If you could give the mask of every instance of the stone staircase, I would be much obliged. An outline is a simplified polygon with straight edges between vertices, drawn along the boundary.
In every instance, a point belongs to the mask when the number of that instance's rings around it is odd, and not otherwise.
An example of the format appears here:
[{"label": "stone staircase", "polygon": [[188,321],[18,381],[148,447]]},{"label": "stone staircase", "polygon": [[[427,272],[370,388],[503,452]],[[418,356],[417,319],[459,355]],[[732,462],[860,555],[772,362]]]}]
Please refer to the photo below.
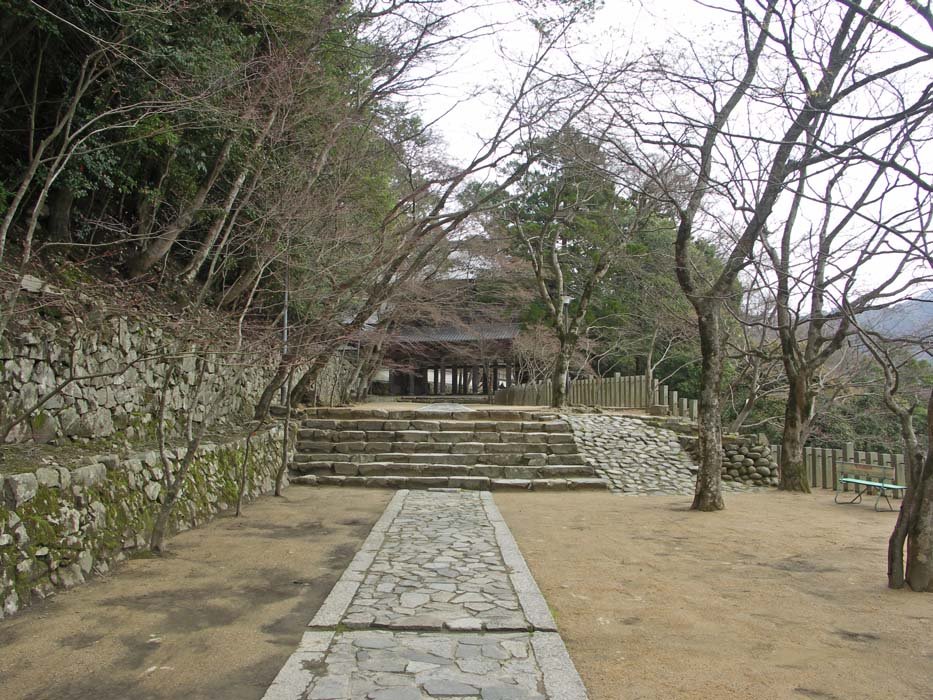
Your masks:
[{"label": "stone staircase", "polygon": [[502,410],[448,411],[397,411],[329,408],[309,409],[302,417],[295,456],[291,465],[291,482],[298,484],[343,485],[414,489],[439,487],[484,490],[526,489],[530,490],[581,489],[605,489],[609,486],[579,454],[569,424],[552,414]]}]

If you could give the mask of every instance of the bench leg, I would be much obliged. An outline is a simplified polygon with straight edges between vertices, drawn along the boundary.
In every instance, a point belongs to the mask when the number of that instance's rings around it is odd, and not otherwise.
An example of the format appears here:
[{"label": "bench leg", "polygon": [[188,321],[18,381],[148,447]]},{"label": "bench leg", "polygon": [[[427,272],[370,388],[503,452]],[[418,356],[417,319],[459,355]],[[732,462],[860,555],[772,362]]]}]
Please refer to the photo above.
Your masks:
[{"label": "bench leg", "polygon": [[853,499],[848,501],[839,501],[839,495],[844,491],[836,490],[834,498],[834,502],[840,504],[849,504],[860,503],[862,499],[863,494],[867,493],[867,489],[861,490],[856,484],[855,487],[856,491]]},{"label": "bench leg", "polygon": [[887,495],[886,489],[880,487],[878,497],[877,497],[874,505],[874,509],[880,513],[882,509],[877,508],[882,496],[887,503],[889,512],[895,510],[892,505],[890,500]]}]

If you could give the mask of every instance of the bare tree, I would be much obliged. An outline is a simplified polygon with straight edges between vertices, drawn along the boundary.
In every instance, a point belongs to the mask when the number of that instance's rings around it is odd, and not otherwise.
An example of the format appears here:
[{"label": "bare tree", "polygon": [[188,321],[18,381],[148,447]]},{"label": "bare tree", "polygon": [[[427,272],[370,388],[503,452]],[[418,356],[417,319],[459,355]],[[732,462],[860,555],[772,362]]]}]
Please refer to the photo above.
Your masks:
[{"label": "bare tree", "polygon": [[[195,382],[191,390],[185,418],[185,429],[186,443],[183,455],[177,459],[177,452],[170,457],[166,437],[166,406],[169,389],[173,378],[178,369],[178,362],[169,364],[165,371],[160,398],[157,422],[157,438],[162,470],[162,495],[150,537],[150,549],[157,553],[163,553],[165,549],[165,540],[175,506],[182,495],[185,484],[209,422],[206,414],[195,429],[195,417],[197,413],[198,403],[202,400],[201,391],[207,368],[207,357],[199,356],[197,363],[197,373]],[[205,408],[205,413],[211,409]]]},{"label": "bare tree", "polygon": [[[763,241],[777,278],[776,304],[777,328],[788,391],[785,407],[780,470],[781,476],[780,488],[793,491],[810,491],[803,459],[803,449],[815,411],[818,393],[817,372],[842,348],[846,338],[854,332],[849,318],[872,308],[882,308],[907,290],[928,284],[933,277],[905,274],[910,258],[909,252],[892,249],[888,231],[896,225],[904,236],[914,239],[924,236],[927,202],[909,205],[913,211],[900,211],[894,217],[888,210],[879,218],[864,205],[868,202],[892,201],[898,197],[899,176],[895,175],[878,188],[889,168],[880,166],[855,199],[837,207],[836,202],[845,202],[845,198],[834,191],[845,172],[844,164],[829,180],[821,197],[825,214],[802,241],[794,241],[795,217],[803,198],[807,170],[801,168],[790,215],[784,225],[779,248]],[[885,272],[866,285],[859,273],[870,265],[893,256]]]},{"label": "bare tree", "polygon": [[[933,505],[933,462],[931,458],[933,441],[933,390],[927,400],[926,455],[917,435],[915,425],[915,413],[922,401],[921,391],[916,387],[905,387],[903,377],[904,365],[914,361],[918,354],[927,356],[933,346],[933,338],[892,338],[859,322],[858,316],[852,315],[849,320],[864,345],[883,373],[884,379],[882,393],[885,406],[896,416],[903,441],[907,487],[902,500],[898,517],[888,544],[888,586],[896,589],[903,588],[906,582],[912,590],[933,592]],[[905,543],[907,548],[906,567],[905,573]]]},{"label": "bare tree", "polygon": [[[904,87],[912,73],[932,57],[917,51],[887,53],[885,30],[877,18],[895,11],[878,0],[858,2],[827,1],[812,7],[776,0],[753,3],[737,0],[733,9],[722,8],[735,19],[742,40],[735,55],[708,56],[695,44],[684,58],[651,57],[646,68],[619,77],[616,90],[607,92],[606,109],[614,128],[606,132],[621,157],[653,178],[658,196],[669,206],[677,223],[676,270],[679,283],[696,311],[702,357],[699,428],[700,468],[693,508],[710,511],[724,507],[721,492],[721,387],[723,372],[723,306],[738,303],[736,286],[744,269],[754,260],[757,245],[785,221],[800,174],[823,184],[845,158],[884,159],[878,143],[898,143],[903,123],[926,118],[930,103],[929,91],[902,89],[903,99],[880,99],[890,85]],[[697,237],[713,238],[722,251],[722,271],[706,280],[696,272],[691,246]],[[872,104],[878,111],[877,118],[861,119],[859,105]]]}]

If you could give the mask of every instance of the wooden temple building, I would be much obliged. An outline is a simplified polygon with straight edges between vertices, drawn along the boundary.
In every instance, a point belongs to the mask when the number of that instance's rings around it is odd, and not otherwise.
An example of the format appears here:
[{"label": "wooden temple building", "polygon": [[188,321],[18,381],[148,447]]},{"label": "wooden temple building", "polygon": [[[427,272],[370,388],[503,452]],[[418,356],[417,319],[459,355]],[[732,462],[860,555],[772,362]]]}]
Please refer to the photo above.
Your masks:
[{"label": "wooden temple building", "polygon": [[512,350],[513,342],[519,331],[518,323],[460,321],[457,325],[416,325],[400,327],[386,342],[384,366],[388,370],[387,385],[378,392],[398,396],[487,395],[518,382],[518,373]]}]

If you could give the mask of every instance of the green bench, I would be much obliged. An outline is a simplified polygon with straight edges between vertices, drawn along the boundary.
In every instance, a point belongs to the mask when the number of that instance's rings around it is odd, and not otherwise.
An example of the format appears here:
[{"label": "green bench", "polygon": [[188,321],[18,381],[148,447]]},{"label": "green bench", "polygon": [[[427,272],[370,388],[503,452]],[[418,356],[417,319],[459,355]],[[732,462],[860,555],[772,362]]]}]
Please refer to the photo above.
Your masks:
[{"label": "green bench", "polygon": [[[834,499],[836,503],[848,504],[861,502],[863,495],[867,494],[873,487],[878,493],[874,506],[876,511],[880,510],[878,506],[882,497],[887,503],[890,511],[894,510],[887,493],[901,492],[906,490],[907,486],[892,483],[894,476],[894,468],[887,466],[874,465],[855,463],[839,463],[838,468],[840,489],[836,491]],[[852,484],[855,488],[855,494],[852,500],[844,501],[838,500],[846,484]]]}]

